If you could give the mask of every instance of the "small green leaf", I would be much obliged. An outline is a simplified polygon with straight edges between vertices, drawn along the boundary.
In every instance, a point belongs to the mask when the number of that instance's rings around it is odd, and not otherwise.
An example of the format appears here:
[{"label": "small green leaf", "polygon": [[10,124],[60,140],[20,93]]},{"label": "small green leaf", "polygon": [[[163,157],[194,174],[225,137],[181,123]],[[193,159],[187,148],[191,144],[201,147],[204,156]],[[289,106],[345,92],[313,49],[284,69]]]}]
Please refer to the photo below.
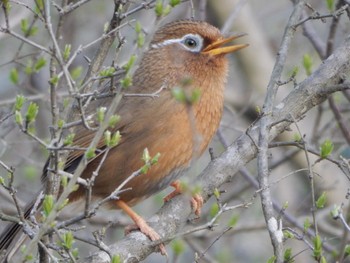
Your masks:
[{"label": "small green leaf", "polygon": [[170,4],[171,7],[174,7],[180,4],[181,2],[181,0],[170,0],[169,4]]},{"label": "small green leaf", "polygon": [[153,165],[157,163],[158,163],[159,157],[162,155],[158,152],[151,160],[151,165]]},{"label": "small green leaf", "polygon": [[29,75],[33,73],[33,61],[30,59],[29,59],[26,64],[24,71],[27,75]]},{"label": "small green leaf", "polygon": [[214,203],[213,203],[210,209],[210,215],[212,218],[216,216],[219,211],[219,206],[216,202]]},{"label": "small green leaf", "polygon": [[326,2],[327,8],[329,12],[333,12],[334,10],[334,5],[335,7],[334,2],[334,0],[326,0]]},{"label": "small green leaf", "polygon": [[110,141],[110,147],[114,147],[114,146],[118,145],[121,139],[121,135],[119,131],[118,131],[114,133],[113,134]]},{"label": "small green leaf", "polygon": [[108,125],[109,127],[114,128],[116,125],[120,120],[120,116],[115,114],[116,115],[112,115],[109,120]]},{"label": "small green leaf", "polygon": [[43,212],[45,217],[48,217],[51,212],[52,212],[54,205],[54,199],[53,195],[45,195],[43,203]]},{"label": "small green leaf", "polygon": [[20,111],[22,109],[23,105],[26,100],[26,98],[22,95],[18,95],[16,96],[15,109],[16,111]]},{"label": "small green leaf", "polygon": [[22,126],[23,124],[23,120],[21,112],[16,110],[15,113],[15,120],[18,125]]},{"label": "small green leaf", "polygon": [[137,56],[136,55],[132,55],[129,59],[129,60],[123,67],[126,71],[128,73],[134,64],[136,60]]},{"label": "small green leaf", "polygon": [[336,205],[334,205],[334,207],[331,211],[330,213],[333,219],[338,219],[340,215],[341,211],[341,207]]},{"label": "small green leaf", "polygon": [[194,89],[192,92],[190,100],[190,103],[193,104],[199,101],[201,94],[201,93],[200,89]]},{"label": "small green leaf", "polygon": [[145,148],[142,155],[142,159],[144,162],[145,163],[149,163],[149,162],[151,158],[149,153],[148,148]]},{"label": "small green leaf", "polygon": [[162,0],[157,0],[156,4],[155,5],[155,9],[154,9],[157,16],[157,17],[161,17],[163,13],[163,4]]},{"label": "small green leaf", "polygon": [[64,49],[63,56],[64,61],[68,61],[69,58],[71,53],[71,44],[66,44]]},{"label": "small green leaf", "polygon": [[220,195],[220,190],[219,192],[218,188],[215,188],[213,193],[216,199],[219,199],[221,194]]},{"label": "small green leaf", "polygon": [[68,146],[73,144],[73,142],[75,135],[74,133],[71,133],[67,135],[63,142],[64,146]]},{"label": "small green leaf", "polygon": [[347,244],[344,249],[345,253],[345,257],[348,257],[350,254],[350,245],[348,244]]},{"label": "small green leaf", "polygon": [[137,36],[137,41],[136,39],[137,46],[138,48],[142,48],[145,42],[145,37],[143,33],[139,33]]},{"label": "small green leaf", "polygon": [[272,257],[268,259],[267,263],[275,263],[276,261],[276,256],[272,256]]},{"label": "small green leaf", "polygon": [[289,248],[284,252],[284,263],[290,263],[294,262],[293,258],[292,257],[292,250],[293,249]]},{"label": "small green leaf", "polygon": [[68,184],[68,177],[66,176],[61,176],[61,184],[64,189]]},{"label": "small green leaf", "polygon": [[26,121],[28,124],[33,122],[33,120],[34,122],[38,113],[39,107],[35,102],[30,102],[30,103],[27,110],[26,117]]},{"label": "small green leaf", "polygon": [[326,202],[327,196],[326,197],[326,192],[323,192],[317,200],[316,202],[316,206],[318,209],[323,208],[324,208]]},{"label": "small green leaf", "polygon": [[76,80],[81,76],[83,69],[81,66],[77,66],[79,67],[76,67],[73,69],[72,70],[70,73],[73,80]]},{"label": "small green leaf", "polygon": [[179,239],[176,239],[178,240],[174,240],[171,244],[171,246],[173,253],[176,255],[174,256],[179,256],[184,253],[186,247],[185,246],[183,241]]},{"label": "small green leaf", "polygon": [[36,62],[34,66],[34,71],[37,72],[41,70],[39,69],[42,69],[46,64],[46,62],[45,58],[41,57],[42,58],[39,58]]},{"label": "small green leaf", "polygon": [[108,67],[104,68],[104,69],[100,71],[99,75],[102,77],[112,77],[115,72],[116,71],[114,67]]},{"label": "small green leaf", "polygon": [[17,85],[19,81],[19,76],[18,72],[16,68],[12,68],[14,69],[11,69],[10,74],[10,80],[13,84]]},{"label": "small green leaf", "polygon": [[104,133],[104,141],[108,148],[109,146],[110,148],[111,138],[111,132],[108,130],[107,129]]},{"label": "small green leaf", "polygon": [[321,259],[322,253],[322,244],[321,237],[318,235],[317,234],[313,240],[314,247],[313,254],[314,259],[318,261],[319,260]]},{"label": "small green leaf", "polygon": [[312,68],[313,64],[311,56],[309,54],[305,54],[303,57],[303,65],[306,72],[306,75],[309,76],[310,76],[312,72]]},{"label": "small green leaf", "polygon": [[291,239],[295,237],[293,233],[287,230],[284,230],[283,233],[285,239]]},{"label": "small green leaf", "polygon": [[311,226],[311,224],[309,218],[306,218],[304,221],[304,230],[305,234],[307,231]]},{"label": "small green leaf", "polygon": [[28,20],[26,19],[22,19],[20,23],[21,29],[21,30],[25,36],[27,34],[28,28],[29,27]]},{"label": "small green leaf", "polygon": [[63,119],[59,119],[57,123],[57,127],[60,129],[62,129],[63,125],[64,127],[65,121]]},{"label": "small green leaf", "polygon": [[96,148],[90,148],[86,151],[85,155],[87,159],[90,159],[95,157],[96,155],[95,150],[96,152]]},{"label": "small green leaf", "polygon": [[320,155],[322,159],[327,158],[332,152],[334,148],[334,145],[331,140],[327,139],[321,144],[320,151]]},{"label": "small green leaf", "polygon": [[58,75],[55,75],[51,77],[49,81],[49,83],[55,85],[55,87],[58,83],[59,78]]},{"label": "small green leaf", "polygon": [[228,225],[230,227],[235,227],[239,219],[239,215],[233,215],[230,219]]},{"label": "small green leaf", "polygon": [[162,16],[163,15],[164,16],[168,15],[171,11],[171,6],[170,5],[166,5],[166,6],[163,10]]},{"label": "small green leaf", "polygon": [[124,78],[120,80],[120,83],[122,87],[123,88],[125,89],[131,86],[132,84],[132,80],[131,75],[127,74]]},{"label": "small green leaf", "polygon": [[135,32],[139,34],[140,33],[142,32],[142,27],[140,22],[138,21],[136,21],[135,26]]},{"label": "small green leaf", "polygon": [[65,248],[67,249],[71,249],[74,242],[74,237],[71,231],[67,231],[69,232],[65,232],[62,236],[62,241],[61,245]]},{"label": "small green leaf", "polygon": [[147,173],[151,166],[149,165],[151,164],[146,164],[142,166],[140,172],[143,174],[147,174]]},{"label": "small green leaf", "polygon": [[112,258],[111,263],[122,263],[120,256],[121,255],[113,255]]},{"label": "small green leaf", "polygon": [[3,177],[1,175],[0,177],[0,185],[4,185],[3,186],[5,185],[5,181]]},{"label": "small green leaf", "polygon": [[176,87],[172,89],[171,90],[172,95],[178,102],[185,103],[186,103],[187,99],[184,89],[180,87]]},{"label": "small green leaf", "polygon": [[105,112],[106,114],[107,108],[105,107],[99,107],[97,110],[97,120],[99,123],[103,123],[105,116]]}]

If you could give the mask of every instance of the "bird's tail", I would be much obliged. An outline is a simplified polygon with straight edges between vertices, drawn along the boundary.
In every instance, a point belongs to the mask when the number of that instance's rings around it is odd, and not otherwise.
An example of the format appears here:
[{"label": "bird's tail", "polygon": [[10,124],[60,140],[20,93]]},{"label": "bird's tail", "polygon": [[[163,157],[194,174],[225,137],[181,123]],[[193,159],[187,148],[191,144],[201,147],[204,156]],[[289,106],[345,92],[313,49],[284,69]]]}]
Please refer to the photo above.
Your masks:
[{"label": "bird's tail", "polygon": [[[8,262],[9,260],[18,249],[22,242],[14,242],[15,240],[19,240],[21,235],[19,235],[22,230],[22,224],[20,223],[10,223],[1,234],[0,237],[0,262]],[[33,208],[36,200],[34,200],[28,204],[25,208],[24,217],[26,219],[28,219]]]}]

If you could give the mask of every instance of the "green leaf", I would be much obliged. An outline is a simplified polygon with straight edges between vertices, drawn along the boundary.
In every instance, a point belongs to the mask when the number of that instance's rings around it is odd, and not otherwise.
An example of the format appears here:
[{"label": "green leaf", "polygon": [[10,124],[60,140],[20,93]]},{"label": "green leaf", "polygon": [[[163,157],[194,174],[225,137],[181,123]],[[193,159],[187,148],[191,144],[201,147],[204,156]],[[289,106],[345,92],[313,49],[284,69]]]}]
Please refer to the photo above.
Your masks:
[{"label": "green leaf", "polygon": [[68,184],[68,177],[66,176],[61,176],[61,184],[64,189]]},{"label": "green leaf", "polygon": [[96,114],[97,120],[99,123],[103,123],[105,116],[105,112],[106,114],[107,108],[105,107],[99,107],[97,110],[97,116]]},{"label": "green leaf", "polygon": [[176,239],[178,240],[174,240],[171,244],[171,246],[173,253],[176,255],[174,256],[179,256],[184,253],[186,247],[185,246],[183,241],[179,239]]},{"label": "green leaf", "polygon": [[181,0],[170,0],[169,4],[170,4],[171,7],[174,7],[180,4],[181,2]]},{"label": "green leaf", "polygon": [[4,185],[3,186],[5,185],[5,181],[3,177],[1,175],[0,177],[0,185]]},{"label": "green leaf", "polygon": [[128,73],[134,64],[136,60],[137,56],[136,55],[132,55],[129,59],[129,60],[123,67],[126,71]]},{"label": "green leaf", "polygon": [[108,125],[109,127],[114,128],[116,125],[120,120],[120,115],[115,115],[117,114],[113,115],[112,115],[109,120]]},{"label": "green leaf", "polygon": [[58,84],[59,77],[57,76],[59,75],[55,75],[51,77],[49,81],[49,83],[55,86]]},{"label": "green leaf", "polygon": [[304,232],[308,232],[307,231],[311,226],[311,224],[309,218],[306,218],[304,221]]},{"label": "green leaf", "polygon": [[108,130],[107,129],[104,133],[104,141],[107,146],[110,147],[111,137],[111,132]]},{"label": "green leaf", "polygon": [[320,151],[320,155],[322,159],[327,158],[332,152],[334,148],[334,145],[331,140],[327,139],[321,144]]},{"label": "green leaf", "polygon": [[154,9],[157,16],[157,17],[161,17],[163,13],[163,4],[162,0],[157,0],[156,4],[155,5],[155,9]]},{"label": "green leaf", "polygon": [[267,263],[275,263],[276,261],[276,256],[272,256],[272,257],[268,259]]},{"label": "green leaf", "polygon": [[210,209],[210,214],[211,218],[215,217],[219,211],[219,206],[216,202],[214,203],[213,203]]},{"label": "green leaf", "polygon": [[162,155],[158,152],[151,160],[151,165],[153,165],[157,163],[158,163],[159,157]]},{"label": "green leaf", "polygon": [[312,72],[312,68],[313,64],[311,56],[309,54],[305,54],[303,57],[303,65],[306,72],[306,75],[309,76],[310,76]]},{"label": "green leaf", "polygon": [[140,33],[142,32],[142,27],[140,22],[138,21],[136,21],[135,26],[135,32],[139,34]]},{"label": "green leaf", "polygon": [[148,148],[145,148],[142,155],[142,159],[144,162],[145,163],[149,163],[149,162],[151,158],[149,153]]},{"label": "green leaf", "polygon": [[43,212],[45,217],[48,217],[51,212],[52,212],[54,205],[54,199],[53,195],[45,195],[43,203]]},{"label": "green leaf", "polygon": [[230,219],[228,225],[230,227],[235,227],[239,219],[239,215],[233,215]]},{"label": "green leaf", "polygon": [[10,72],[10,80],[13,84],[17,85],[19,81],[19,76],[18,72],[16,68],[12,68]]},{"label": "green leaf", "polygon": [[87,159],[90,159],[95,157],[96,155],[95,150],[96,152],[96,148],[90,148],[86,151],[85,155]]},{"label": "green leaf", "polygon": [[324,208],[326,202],[327,196],[326,197],[326,192],[323,192],[317,200],[316,202],[316,206],[318,209],[323,208]]},{"label": "green leaf", "polygon": [[22,126],[23,124],[23,120],[21,112],[16,110],[15,113],[15,120],[18,125]]},{"label": "green leaf", "polygon": [[104,68],[104,69],[100,71],[99,75],[102,77],[112,77],[115,72],[116,71],[114,67],[108,67]]},{"label": "green leaf", "polygon": [[334,10],[334,5],[335,7],[334,2],[334,0],[326,0],[326,2],[327,8],[329,12],[333,12]]},{"label": "green leaf", "polygon": [[68,61],[69,58],[71,53],[71,44],[66,44],[64,49],[63,56],[64,61]]},{"label": "green leaf", "polygon": [[34,66],[34,71],[37,72],[41,70],[39,69],[42,69],[46,64],[46,62],[45,58],[41,57],[42,58],[39,58],[36,62]]},{"label": "green leaf", "polygon": [[313,240],[314,248],[313,252],[313,256],[315,260],[320,260],[322,255],[322,244],[321,237],[318,235],[317,234]]},{"label": "green leaf", "polygon": [[33,73],[33,61],[30,59],[29,59],[26,64],[24,71],[27,75],[29,75]]},{"label": "green leaf", "polygon": [[111,263],[122,263],[120,256],[121,255],[113,255],[112,258]]},{"label": "green leaf", "polygon": [[24,35],[26,35],[28,30],[29,24],[27,19],[22,19],[20,23],[21,28],[21,32],[22,31]]},{"label": "green leaf", "polygon": [[350,254],[350,245],[348,244],[347,244],[344,249],[345,253],[345,255],[344,253],[345,257],[349,256]]},{"label": "green leaf", "polygon": [[131,75],[127,74],[124,78],[120,80],[120,83],[122,87],[123,88],[125,89],[131,86],[132,84],[132,80]]},{"label": "green leaf", "polygon": [[199,101],[201,94],[201,93],[200,89],[194,89],[192,92],[190,100],[190,103],[193,104]]},{"label": "green leaf", "polygon": [[292,257],[292,250],[293,249],[289,248],[284,252],[284,262],[286,263],[290,263],[294,262],[293,258]]},{"label": "green leaf", "polygon": [[71,133],[67,135],[63,142],[64,146],[68,146],[73,144],[73,142],[75,135],[74,133]]},{"label": "green leaf", "polygon": [[33,120],[34,122],[38,113],[39,107],[35,102],[30,102],[30,103],[27,110],[26,117],[26,121],[28,124],[33,122]]},{"label": "green leaf", "polygon": [[180,87],[173,87],[175,88],[171,89],[172,96],[178,101],[182,103],[186,103],[187,99],[184,89]]},{"label": "green leaf", "polygon": [[330,213],[333,219],[338,219],[340,215],[341,211],[341,207],[336,205],[334,205],[334,207],[331,211]]},{"label": "green leaf", "polygon": [[83,69],[81,66],[77,66],[79,67],[76,67],[73,69],[72,70],[70,73],[73,80],[76,80],[81,76]]},{"label": "green leaf", "polygon": [[285,239],[291,239],[295,237],[293,233],[287,230],[284,230],[283,233]]},{"label": "green leaf", "polygon": [[145,38],[143,33],[139,33],[137,36],[137,41],[136,39],[137,47],[139,48],[143,47],[143,46],[145,42]]},{"label": "green leaf", "polygon": [[62,236],[62,241],[61,245],[65,248],[67,249],[71,249],[74,242],[74,237],[71,231],[67,231],[69,232],[65,232]]},{"label": "green leaf", "polygon": [[220,195],[220,190],[219,192],[218,188],[215,188],[213,193],[216,199],[219,199],[221,194]]},{"label": "green leaf", "polygon": [[114,133],[113,132],[110,143],[110,147],[114,147],[114,146],[118,145],[121,139],[121,135],[119,131],[118,131]]},{"label": "green leaf", "polygon": [[16,111],[20,111],[22,109],[23,105],[26,100],[26,98],[22,95],[18,95],[16,96],[15,109]]}]

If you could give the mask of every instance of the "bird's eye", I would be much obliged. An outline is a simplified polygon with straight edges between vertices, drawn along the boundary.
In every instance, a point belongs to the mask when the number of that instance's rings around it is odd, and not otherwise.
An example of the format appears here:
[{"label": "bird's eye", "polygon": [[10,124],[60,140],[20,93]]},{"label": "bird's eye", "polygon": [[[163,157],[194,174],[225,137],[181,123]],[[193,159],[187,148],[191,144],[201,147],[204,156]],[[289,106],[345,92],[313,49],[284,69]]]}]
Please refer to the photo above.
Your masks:
[{"label": "bird's eye", "polygon": [[196,53],[201,51],[203,46],[203,39],[200,35],[194,34],[187,34],[182,38],[180,42],[183,46],[186,49],[192,52],[194,52]]},{"label": "bird's eye", "polygon": [[194,38],[189,37],[185,39],[184,42],[184,43],[187,47],[192,49],[193,48],[197,47],[198,43],[197,42]]}]

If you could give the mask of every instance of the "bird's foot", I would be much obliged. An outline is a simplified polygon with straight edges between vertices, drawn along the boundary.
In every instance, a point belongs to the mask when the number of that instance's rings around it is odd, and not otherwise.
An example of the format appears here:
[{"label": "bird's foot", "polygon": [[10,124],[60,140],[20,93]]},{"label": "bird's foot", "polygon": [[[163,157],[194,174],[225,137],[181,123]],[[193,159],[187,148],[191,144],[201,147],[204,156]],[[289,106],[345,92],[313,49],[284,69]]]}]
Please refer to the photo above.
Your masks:
[{"label": "bird's foot", "polygon": [[[203,206],[204,202],[203,198],[200,194],[196,193],[197,194],[193,194],[190,203],[191,201],[191,206],[193,211],[195,215],[199,218],[201,213],[201,209]],[[170,201],[171,199],[180,194],[183,193],[183,189],[180,181],[177,180],[173,182],[172,181],[171,186],[175,188],[172,192],[163,198],[163,201],[166,202]]]}]

